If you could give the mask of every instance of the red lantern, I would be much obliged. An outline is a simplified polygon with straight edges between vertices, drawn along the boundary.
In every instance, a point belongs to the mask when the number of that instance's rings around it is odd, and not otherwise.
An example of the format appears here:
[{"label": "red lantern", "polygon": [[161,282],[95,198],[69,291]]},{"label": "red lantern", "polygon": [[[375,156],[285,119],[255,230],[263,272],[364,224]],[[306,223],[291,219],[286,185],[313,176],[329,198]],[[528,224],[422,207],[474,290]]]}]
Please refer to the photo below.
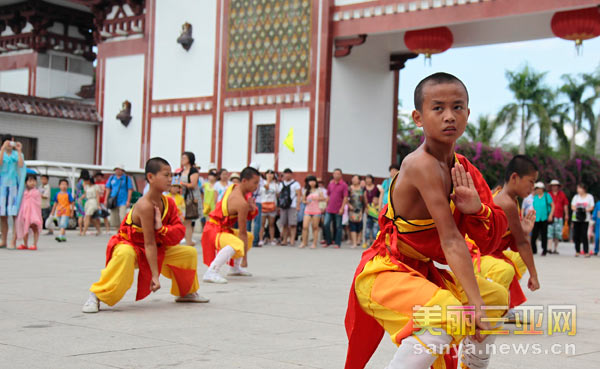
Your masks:
[{"label": "red lantern", "polygon": [[594,38],[600,35],[600,11],[598,7],[590,8],[561,12],[557,12],[552,18],[551,23],[551,29],[556,36],[567,40],[575,41],[578,52],[579,48],[584,40]]},{"label": "red lantern", "polygon": [[404,41],[408,49],[417,54],[424,54],[427,59],[430,59],[431,55],[434,54],[441,53],[449,49],[453,43],[453,37],[452,33],[448,27],[438,27],[434,28],[405,32]]}]

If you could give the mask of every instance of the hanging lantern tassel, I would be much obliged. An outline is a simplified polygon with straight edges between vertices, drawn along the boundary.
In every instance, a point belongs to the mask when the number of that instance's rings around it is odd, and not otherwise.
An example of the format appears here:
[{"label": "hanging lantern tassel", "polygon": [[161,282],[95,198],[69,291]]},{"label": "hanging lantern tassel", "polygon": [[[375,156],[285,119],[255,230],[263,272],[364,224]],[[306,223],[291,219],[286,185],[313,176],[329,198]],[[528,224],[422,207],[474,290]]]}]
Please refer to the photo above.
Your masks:
[{"label": "hanging lantern tassel", "polygon": [[405,32],[404,41],[408,49],[415,53],[425,55],[425,64],[431,65],[431,55],[441,53],[449,49],[453,43],[453,35],[451,31],[448,27],[438,27],[426,29]]},{"label": "hanging lantern tassel", "polygon": [[600,35],[600,7],[595,7],[591,8],[581,9],[569,11],[558,12],[553,15],[551,22],[551,29],[555,36],[567,40],[574,41],[577,55],[581,55],[583,41],[594,38]]}]

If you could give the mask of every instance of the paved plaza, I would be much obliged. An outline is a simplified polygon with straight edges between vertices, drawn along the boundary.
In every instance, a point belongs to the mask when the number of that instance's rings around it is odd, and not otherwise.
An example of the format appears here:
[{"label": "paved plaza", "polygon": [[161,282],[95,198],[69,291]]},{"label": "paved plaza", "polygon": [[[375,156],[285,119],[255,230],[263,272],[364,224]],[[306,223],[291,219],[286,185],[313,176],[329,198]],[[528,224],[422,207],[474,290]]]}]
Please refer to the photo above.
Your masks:
[{"label": "paved plaza", "polygon": [[[134,302],[135,285],[118,305],[112,308],[102,305],[100,314],[83,314],[80,309],[87,297],[89,285],[97,279],[104,262],[107,236],[81,238],[72,233],[67,243],[58,244],[49,236],[42,236],[39,252],[0,250],[2,273],[0,280],[0,368],[242,368],[246,369],[343,368],[346,349],[346,338],[343,323],[349,287],[361,251],[347,248],[317,250],[270,246],[251,250],[249,261],[253,278],[231,277],[227,285],[201,284],[199,293],[211,299],[210,304],[175,304],[169,292],[170,282],[162,277],[160,291],[139,302]],[[498,343],[539,343],[544,351],[554,345],[575,344],[575,353],[528,355],[510,353],[493,357],[489,368],[600,369],[600,257],[574,258],[572,244],[560,244],[560,255],[536,256],[542,289],[533,294],[526,291],[530,305],[577,304],[577,332],[574,337],[563,334],[536,336],[518,336],[514,334],[498,338]],[[395,352],[395,347],[386,335],[367,368],[384,368]],[[199,268],[200,276],[207,268],[202,264]],[[554,350],[563,350],[564,346],[554,346]]]}]

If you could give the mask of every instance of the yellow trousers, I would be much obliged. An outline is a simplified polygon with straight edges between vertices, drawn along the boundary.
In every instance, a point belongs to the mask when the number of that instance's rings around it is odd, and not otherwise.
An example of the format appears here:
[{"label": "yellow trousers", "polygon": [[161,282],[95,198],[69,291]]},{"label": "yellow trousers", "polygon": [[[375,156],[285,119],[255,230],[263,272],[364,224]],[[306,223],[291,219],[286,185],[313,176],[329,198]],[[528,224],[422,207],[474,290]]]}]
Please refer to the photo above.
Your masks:
[{"label": "yellow trousers", "polygon": [[[527,271],[526,266],[519,253],[509,250],[503,251],[504,255],[512,261],[518,269],[516,271],[514,266],[504,260],[488,255],[481,257],[480,268],[479,274],[485,278],[499,284],[508,289],[516,273],[519,280],[520,280],[523,274]],[[478,271],[476,266],[476,268],[476,274]]]},{"label": "yellow trousers", "polygon": [[[120,301],[132,284],[134,279],[134,272],[137,267],[137,255],[133,247],[128,244],[119,244],[114,248],[112,257],[106,267],[102,270],[100,280],[90,287],[90,291],[96,295],[100,301],[112,306]],[[161,274],[166,277],[172,280],[171,291],[171,295],[180,296],[179,288],[174,277],[169,265],[179,268],[196,270],[197,264],[197,251],[193,247],[177,245],[166,248]],[[196,292],[199,287],[197,275],[189,292],[190,293]]]},{"label": "yellow trousers", "polygon": [[216,246],[217,250],[221,250],[224,246],[230,246],[236,251],[232,259],[237,259],[245,256],[246,252],[251,248],[253,243],[253,234],[247,231],[248,249],[246,251],[244,247],[244,243],[239,237],[239,229],[233,229],[233,233],[221,232],[223,233],[218,233],[217,238]]},{"label": "yellow trousers", "polygon": [[[461,330],[460,322],[448,319],[448,308],[462,306],[468,303],[465,291],[452,274],[452,280],[446,280],[446,288],[441,288],[417,273],[404,271],[391,261],[389,256],[375,256],[365,267],[355,280],[355,292],[362,309],[378,321],[381,326],[389,333],[392,340],[396,345],[400,344],[401,340],[413,334],[413,325],[428,328],[444,329],[453,339],[458,344],[465,334]],[[476,275],[476,280],[483,300],[486,306],[503,307],[486,311],[488,318],[498,318],[505,314],[509,301],[508,290],[497,283],[487,280],[480,275]]]}]

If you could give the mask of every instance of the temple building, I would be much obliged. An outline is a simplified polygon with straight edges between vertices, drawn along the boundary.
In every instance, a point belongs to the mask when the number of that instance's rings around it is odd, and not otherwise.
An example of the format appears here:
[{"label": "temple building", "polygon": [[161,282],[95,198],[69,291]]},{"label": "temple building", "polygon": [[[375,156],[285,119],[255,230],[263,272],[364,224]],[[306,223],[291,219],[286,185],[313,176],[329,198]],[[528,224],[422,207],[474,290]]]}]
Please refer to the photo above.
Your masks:
[{"label": "temple building", "polygon": [[[86,162],[110,166],[120,163],[131,169],[140,169],[149,157],[160,155],[178,167],[181,151],[193,151],[203,172],[212,165],[238,171],[252,162],[260,163],[261,170],[290,168],[301,174],[312,173],[323,176],[340,166],[347,173],[371,174],[385,178],[390,164],[398,160],[396,148],[397,106],[400,73],[410,70],[410,60],[420,54],[430,55],[450,48],[557,37],[567,38],[581,33],[586,19],[598,16],[598,0],[107,0],[9,0],[0,2],[0,131],[31,139],[26,143],[36,159]],[[555,14],[569,14],[569,25],[555,26]],[[571,39],[577,42],[596,35],[584,33]]]}]

